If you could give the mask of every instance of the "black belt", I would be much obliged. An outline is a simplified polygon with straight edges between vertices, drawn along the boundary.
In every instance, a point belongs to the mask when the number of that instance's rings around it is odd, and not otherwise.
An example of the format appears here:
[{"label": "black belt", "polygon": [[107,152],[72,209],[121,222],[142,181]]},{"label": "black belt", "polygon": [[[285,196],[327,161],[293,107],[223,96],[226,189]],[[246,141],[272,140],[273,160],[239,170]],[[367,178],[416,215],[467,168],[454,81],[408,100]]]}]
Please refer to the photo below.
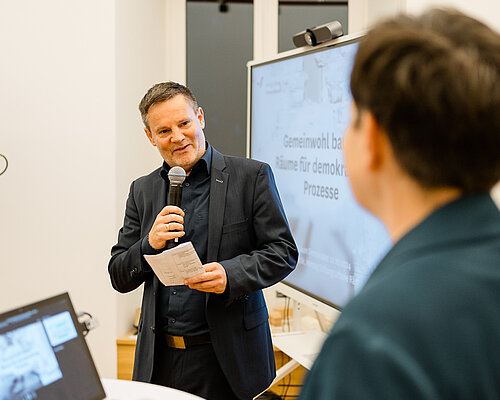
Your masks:
[{"label": "black belt", "polygon": [[180,349],[185,349],[193,346],[211,343],[209,332],[205,334],[192,336],[177,336],[166,334],[165,335],[166,342],[168,346],[173,348]]}]

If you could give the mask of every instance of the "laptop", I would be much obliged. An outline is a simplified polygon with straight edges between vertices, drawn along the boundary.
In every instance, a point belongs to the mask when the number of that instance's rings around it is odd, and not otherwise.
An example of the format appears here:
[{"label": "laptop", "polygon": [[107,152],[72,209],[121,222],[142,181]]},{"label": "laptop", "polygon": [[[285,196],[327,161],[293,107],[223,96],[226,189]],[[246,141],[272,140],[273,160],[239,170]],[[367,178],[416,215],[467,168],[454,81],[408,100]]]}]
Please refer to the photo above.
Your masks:
[{"label": "laptop", "polygon": [[105,398],[105,393],[78,321],[68,293],[64,293],[47,299],[0,314],[0,400],[100,400]]}]

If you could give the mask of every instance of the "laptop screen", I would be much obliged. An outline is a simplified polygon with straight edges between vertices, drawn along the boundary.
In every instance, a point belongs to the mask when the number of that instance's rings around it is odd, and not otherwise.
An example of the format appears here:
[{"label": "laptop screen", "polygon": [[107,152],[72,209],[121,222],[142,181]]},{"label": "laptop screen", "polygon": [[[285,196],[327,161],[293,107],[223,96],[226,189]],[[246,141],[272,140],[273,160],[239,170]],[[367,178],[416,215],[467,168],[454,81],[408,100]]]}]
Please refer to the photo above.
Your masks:
[{"label": "laptop screen", "polygon": [[105,398],[105,393],[77,319],[68,292],[4,313],[0,315],[0,400],[26,400],[37,399],[99,400]]}]

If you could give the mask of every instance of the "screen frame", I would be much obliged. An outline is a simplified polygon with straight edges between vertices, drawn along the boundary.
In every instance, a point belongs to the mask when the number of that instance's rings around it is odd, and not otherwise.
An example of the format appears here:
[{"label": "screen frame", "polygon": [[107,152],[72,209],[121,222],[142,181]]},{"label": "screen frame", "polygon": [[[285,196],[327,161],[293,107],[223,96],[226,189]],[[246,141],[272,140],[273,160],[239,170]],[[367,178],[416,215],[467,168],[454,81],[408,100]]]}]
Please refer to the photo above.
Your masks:
[{"label": "screen frame", "polygon": [[365,32],[357,32],[359,33],[342,36],[316,46],[306,46],[280,53],[278,53],[274,56],[258,60],[252,60],[247,63],[247,119],[246,152],[246,157],[251,159],[251,150],[250,146],[251,140],[251,119],[252,103],[251,99],[252,93],[252,68],[255,67],[305,55],[326,50],[329,48],[352,43],[358,42],[366,35]]},{"label": "screen frame", "polygon": [[[355,34],[346,35],[329,41],[316,46],[306,46],[281,53],[279,53],[274,56],[259,60],[252,60],[247,63],[247,126],[246,149],[246,157],[251,159],[252,109],[252,74],[253,68],[289,59],[303,56],[327,50],[333,47],[338,47],[359,42],[367,34],[363,31]],[[334,314],[339,311],[342,311],[343,307],[306,290],[296,285],[289,282],[285,279],[273,286],[277,291],[295,300],[300,303],[308,305],[313,309],[324,314]]]}]

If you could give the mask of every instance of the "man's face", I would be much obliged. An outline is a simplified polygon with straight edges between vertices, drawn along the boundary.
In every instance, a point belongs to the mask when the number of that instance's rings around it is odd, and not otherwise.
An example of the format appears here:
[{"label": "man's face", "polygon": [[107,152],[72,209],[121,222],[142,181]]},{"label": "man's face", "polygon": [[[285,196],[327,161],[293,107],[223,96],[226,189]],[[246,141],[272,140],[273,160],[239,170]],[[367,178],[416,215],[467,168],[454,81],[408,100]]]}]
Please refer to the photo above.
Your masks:
[{"label": "man's face", "polygon": [[203,129],[205,125],[203,111],[200,107],[196,112],[182,94],[180,94],[172,98],[163,102],[154,104],[148,111],[148,122],[150,129],[145,128],[145,131],[152,145],[156,147],[165,161],[170,167],[179,166],[184,168],[187,174],[206,151],[205,140]]}]

